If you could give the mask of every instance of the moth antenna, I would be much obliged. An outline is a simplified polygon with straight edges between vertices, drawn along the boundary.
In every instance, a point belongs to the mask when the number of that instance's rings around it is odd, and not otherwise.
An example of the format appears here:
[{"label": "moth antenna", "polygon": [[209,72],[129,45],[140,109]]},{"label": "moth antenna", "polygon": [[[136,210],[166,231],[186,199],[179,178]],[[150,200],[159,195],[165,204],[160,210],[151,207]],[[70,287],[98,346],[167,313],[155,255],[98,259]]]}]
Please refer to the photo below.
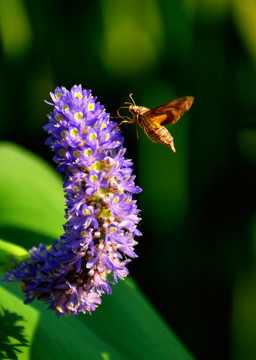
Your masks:
[{"label": "moth antenna", "polygon": [[132,101],[132,103],[135,107],[136,105],[136,104],[133,98],[133,94],[132,92],[129,96]]}]

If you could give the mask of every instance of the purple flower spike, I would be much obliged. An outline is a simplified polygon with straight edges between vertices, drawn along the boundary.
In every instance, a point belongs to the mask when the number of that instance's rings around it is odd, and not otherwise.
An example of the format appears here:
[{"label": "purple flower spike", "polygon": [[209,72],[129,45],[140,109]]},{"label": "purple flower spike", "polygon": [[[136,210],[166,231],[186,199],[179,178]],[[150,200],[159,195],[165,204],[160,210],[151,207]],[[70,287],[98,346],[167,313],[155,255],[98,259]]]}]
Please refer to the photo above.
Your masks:
[{"label": "purple flower spike", "polygon": [[64,226],[65,233],[52,245],[51,250],[42,244],[29,250],[31,258],[8,272],[4,281],[20,281],[22,290],[26,298],[24,303],[30,303],[36,298],[49,304],[49,309],[56,311],[57,316],[72,315],[94,311],[101,302],[101,297],[104,293],[111,294],[111,283],[110,278],[117,282],[118,278],[122,279],[129,274],[126,266],[130,261],[128,257],[133,258],[137,257],[133,247],[138,243],[134,240],[135,235],[142,235],[137,229],[139,219],[136,201],[132,199],[132,193],[138,193],[142,190],[134,184],[135,176],[132,175],[132,162],[124,157],[123,139],[116,123],[111,121],[103,106],[92,96],[90,90],[84,90],[80,86],[75,86],[69,91],[59,86],[51,96],[53,103],[47,102],[55,108],[49,116],[49,123],[44,128],[50,135],[46,142],[55,153],[53,160],[58,164],[57,170],[64,173],[64,185],[66,201],[66,216],[67,221]]}]

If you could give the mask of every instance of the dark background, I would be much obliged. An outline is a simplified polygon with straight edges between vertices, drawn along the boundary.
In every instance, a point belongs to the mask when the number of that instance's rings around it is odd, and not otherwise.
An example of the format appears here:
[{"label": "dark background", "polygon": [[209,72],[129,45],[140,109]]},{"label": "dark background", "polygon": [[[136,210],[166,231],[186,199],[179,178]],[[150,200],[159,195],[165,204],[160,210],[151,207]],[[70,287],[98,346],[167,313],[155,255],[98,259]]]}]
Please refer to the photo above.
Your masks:
[{"label": "dark background", "polygon": [[131,274],[162,315],[197,359],[256,359],[256,275],[255,256],[256,234],[255,212],[256,116],[256,5],[255,0],[131,0],[127,1],[113,0],[91,1],[51,0],[1,0],[0,5],[1,47],[0,87],[1,139],[15,142],[38,154],[51,163],[52,154],[44,144],[46,136],[42,128],[47,122],[46,114],[52,109],[42,101],[58,86],[69,88],[76,84],[90,89],[113,117],[132,91],[137,104],[153,108],[180,96],[192,95],[196,99],[191,109],[179,122],[169,129],[173,135],[177,152],[174,156],[166,146],[151,143],[141,131],[137,141],[135,126],[122,125],[128,157],[133,159],[138,183],[144,190],[137,198],[143,219],[140,228],[144,235],[137,247],[139,258],[130,265]]}]

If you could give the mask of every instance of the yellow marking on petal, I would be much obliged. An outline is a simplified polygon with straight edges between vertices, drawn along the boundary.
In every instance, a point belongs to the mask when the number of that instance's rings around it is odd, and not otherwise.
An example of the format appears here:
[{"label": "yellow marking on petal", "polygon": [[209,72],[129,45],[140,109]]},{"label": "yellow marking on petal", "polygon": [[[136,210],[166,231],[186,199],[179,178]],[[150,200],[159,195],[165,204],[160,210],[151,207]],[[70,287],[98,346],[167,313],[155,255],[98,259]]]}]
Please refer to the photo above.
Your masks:
[{"label": "yellow marking on petal", "polygon": [[63,311],[62,307],[58,306],[57,305],[56,309],[58,312],[63,313]]},{"label": "yellow marking on petal", "polygon": [[78,132],[78,130],[77,129],[72,129],[70,132],[70,134],[73,138]]},{"label": "yellow marking on petal", "polygon": [[83,211],[82,211],[84,215],[90,214],[90,211],[87,209],[83,209]]},{"label": "yellow marking on petal", "polygon": [[99,172],[103,169],[103,165],[101,161],[96,161],[93,165],[92,163],[91,169],[93,170],[97,170]]},{"label": "yellow marking on petal", "polygon": [[93,182],[98,179],[98,176],[97,175],[93,175],[91,176],[90,177],[90,181]]},{"label": "yellow marking on petal", "polygon": [[66,150],[64,149],[62,149],[59,151],[59,155],[62,157],[64,157],[66,153]]},{"label": "yellow marking on petal", "polygon": [[113,232],[117,231],[117,227],[111,227],[109,231],[112,232]]},{"label": "yellow marking on petal", "polygon": [[60,114],[56,114],[55,119],[58,121],[64,118],[63,117],[61,114]]},{"label": "yellow marking on petal", "polygon": [[69,106],[67,105],[63,105],[63,109],[66,111],[70,110],[69,109]]},{"label": "yellow marking on petal", "polygon": [[74,96],[80,99],[82,99],[83,96],[82,95],[80,92],[77,92],[77,94],[76,92]]},{"label": "yellow marking on petal", "polygon": [[110,135],[108,134],[106,134],[105,138],[107,141],[110,137]]},{"label": "yellow marking on petal", "polygon": [[92,150],[89,148],[84,151],[85,156],[87,156],[92,153]]},{"label": "yellow marking on petal", "polygon": [[97,138],[97,134],[96,133],[92,133],[92,135],[91,133],[89,137],[91,141],[93,139],[96,138]]},{"label": "yellow marking on petal", "polygon": [[107,127],[106,124],[102,124],[100,130],[102,130],[106,128]]},{"label": "yellow marking on petal", "polygon": [[118,201],[119,199],[119,197],[114,197],[113,202],[114,203]]},{"label": "yellow marking on petal", "polygon": [[62,95],[63,97],[62,93],[57,93],[55,96],[59,99],[61,99]]},{"label": "yellow marking on petal", "polygon": [[61,136],[64,138],[65,138],[67,134],[67,130],[66,132],[65,130],[61,132]]},{"label": "yellow marking on petal", "polygon": [[88,105],[88,109],[89,111],[93,111],[94,109],[94,104],[92,103]]},{"label": "yellow marking on petal", "polygon": [[79,152],[78,150],[74,152],[74,155],[77,159],[78,155],[79,157],[81,153],[80,154],[80,150]]},{"label": "yellow marking on petal", "polygon": [[78,112],[74,114],[76,115],[74,116],[76,120],[80,120],[83,116],[83,113],[82,112]]}]

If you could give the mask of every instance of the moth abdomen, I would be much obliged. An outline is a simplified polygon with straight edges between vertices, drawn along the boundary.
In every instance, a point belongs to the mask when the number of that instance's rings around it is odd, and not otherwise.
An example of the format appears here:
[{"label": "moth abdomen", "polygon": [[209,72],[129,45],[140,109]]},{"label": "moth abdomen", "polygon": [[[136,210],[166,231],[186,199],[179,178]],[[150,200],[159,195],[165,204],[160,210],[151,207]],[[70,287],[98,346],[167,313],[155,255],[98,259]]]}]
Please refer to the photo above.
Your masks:
[{"label": "moth abdomen", "polygon": [[174,152],[176,152],[176,150],[174,146],[174,143],[172,135],[169,132],[164,126],[161,126],[157,129],[155,129],[151,127],[148,127],[145,129],[149,136],[150,136],[155,140],[160,143],[166,145]]}]

